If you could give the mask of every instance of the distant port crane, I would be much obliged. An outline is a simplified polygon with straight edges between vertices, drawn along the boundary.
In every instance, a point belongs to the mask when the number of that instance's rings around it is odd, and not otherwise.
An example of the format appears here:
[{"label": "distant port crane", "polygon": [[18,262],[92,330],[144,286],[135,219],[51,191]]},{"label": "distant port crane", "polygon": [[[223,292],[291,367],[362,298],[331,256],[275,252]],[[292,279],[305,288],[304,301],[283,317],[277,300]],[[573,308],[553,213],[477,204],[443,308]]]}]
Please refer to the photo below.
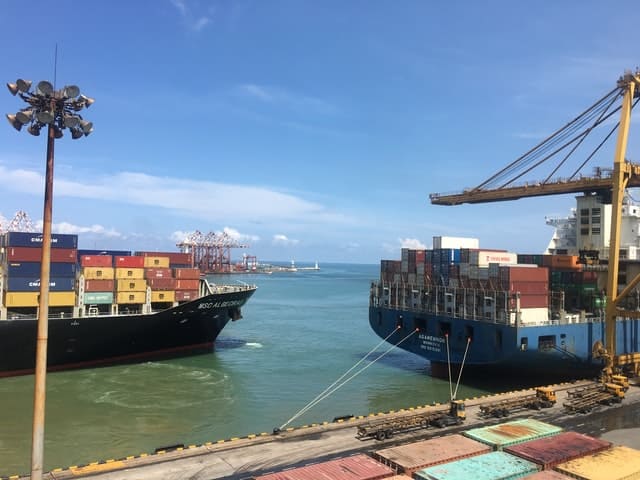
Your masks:
[{"label": "distant port crane", "polygon": [[0,222],[0,234],[8,232],[35,232],[37,231],[35,227],[28,214],[24,211],[20,210],[15,214],[13,218],[9,223],[4,225]]},{"label": "distant port crane", "polygon": [[182,253],[192,253],[192,266],[200,269],[201,273],[205,274],[210,273],[227,273],[232,271],[231,256],[231,248],[248,248],[249,246],[239,242],[225,232],[221,233],[210,232],[204,235],[201,231],[196,231],[191,233],[182,241],[176,244]]},{"label": "distant port crane", "polygon": [[[637,364],[640,359],[640,353],[616,355],[616,317],[638,318],[640,312],[623,310],[621,301],[640,284],[640,275],[629,282],[622,292],[618,293],[618,275],[620,255],[622,204],[626,188],[640,186],[640,165],[629,162],[625,157],[626,153],[632,109],[640,100],[640,70],[633,73],[629,71],[619,78],[616,87],[581,114],[559,130],[476,187],[452,194],[430,194],[431,203],[437,205],[457,205],[465,203],[482,203],[511,200],[528,197],[563,194],[580,192],[600,194],[612,204],[612,212],[608,266],[606,311],[605,344],[598,342],[593,346],[593,355],[605,360],[604,378],[611,378],[614,368],[628,362]],[[595,169],[595,175],[583,177],[580,172],[616,131],[618,132],[615,150],[613,169]],[[566,160],[580,148],[590,144],[584,141],[599,125],[611,126],[608,133],[598,142],[577,168],[571,170],[564,179],[557,173],[568,167]],[[550,158],[558,161],[543,180],[523,183],[523,177],[534,170],[539,171],[541,165],[550,166]],[[619,111],[619,121],[613,124],[608,120]]]}]

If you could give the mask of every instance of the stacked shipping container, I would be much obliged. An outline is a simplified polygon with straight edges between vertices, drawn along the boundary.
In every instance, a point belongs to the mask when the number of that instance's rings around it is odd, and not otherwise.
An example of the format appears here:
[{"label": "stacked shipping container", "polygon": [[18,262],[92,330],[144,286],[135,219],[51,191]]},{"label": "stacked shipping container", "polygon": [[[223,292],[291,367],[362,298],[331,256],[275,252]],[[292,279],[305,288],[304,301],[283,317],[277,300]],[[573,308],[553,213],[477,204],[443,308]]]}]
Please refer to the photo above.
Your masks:
[{"label": "stacked shipping container", "polygon": [[[42,248],[42,235],[37,233],[19,232],[9,232],[0,237],[0,242],[4,248],[3,261],[6,265],[6,275],[4,283],[3,299],[5,307],[14,308],[36,308],[39,303],[40,280]],[[65,307],[74,306],[76,302],[75,291],[77,244],[77,235],[54,234],[51,238],[51,257],[49,291],[49,307]]]}]

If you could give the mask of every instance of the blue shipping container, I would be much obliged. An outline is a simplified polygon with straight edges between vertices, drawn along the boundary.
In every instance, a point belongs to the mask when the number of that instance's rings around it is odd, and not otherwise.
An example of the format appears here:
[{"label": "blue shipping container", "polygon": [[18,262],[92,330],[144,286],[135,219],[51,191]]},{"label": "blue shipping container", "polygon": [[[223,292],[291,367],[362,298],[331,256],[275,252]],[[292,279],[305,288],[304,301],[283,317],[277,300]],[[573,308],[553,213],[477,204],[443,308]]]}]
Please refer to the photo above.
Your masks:
[{"label": "blue shipping container", "polygon": [[[8,273],[9,277],[39,277],[41,272],[41,262],[13,262],[8,264]],[[73,263],[50,263],[50,277],[73,277],[75,278],[77,270],[77,264]]]},{"label": "blue shipping container", "polygon": [[[18,292],[39,292],[41,283],[39,277],[9,277],[7,283],[7,291]],[[50,277],[50,291],[75,291],[75,278],[71,277]]]},{"label": "blue shipping container", "polygon": [[[42,247],[42,233],[18,232],[7,232],[5,239],[5,246],[10,247]],[[51,239],[51,247],[54,248],[77,249],[77,235],[61,234],[52,234]]]}]

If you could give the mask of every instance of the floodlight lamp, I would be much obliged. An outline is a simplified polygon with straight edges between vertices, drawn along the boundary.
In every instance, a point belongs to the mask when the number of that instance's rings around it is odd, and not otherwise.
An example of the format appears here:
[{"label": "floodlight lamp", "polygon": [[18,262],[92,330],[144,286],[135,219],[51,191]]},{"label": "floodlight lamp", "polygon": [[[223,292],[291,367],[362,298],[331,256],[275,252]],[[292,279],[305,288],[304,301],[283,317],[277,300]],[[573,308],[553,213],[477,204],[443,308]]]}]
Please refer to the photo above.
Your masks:
[{"label": "floodlight lamp", "polygon": [[11,94],[15,96],[19,91],[17,84],[10,83],[6,83],[7,87],[9,90]]},{"label": "floodlight lamp", "polygon": [[53,91],[53,86],[50,82],[46,81],[40,81],[37,86],[37,91],[42,95],[46,96],[50,96],[53,94],[54,90]]},{"label": "floodlight lamp", "polygon": [[63,90],[63,95],[68,98],[77,98],[80,93],[80,91],[79,87],[74,85],[69,85],[71,86],[65,86]]},{"label": "floodlight lamp", "polygon": [[32,120],[33,116],[33,110],[29,109],[19,111],[16,115],[16,118],[20,123],[25,124],[29,123]]},{"label": "floodlight lamp", "polygon": [[33,82],[29,80],[19,79],[16,81],[16,85],[19,91],[25,93],[29,90]]},{"label": "floodlight lamp", "polygon": [[31,125],[27,130],[31,135],[35,136],[39,136],[40,134],[40,128],[37,123],[36,125],[35,123]]},{"label": "floodlight lamp", "polygon": [[78,97],[84,102],[84,104],[87,108],[92,105],[95,101],[95,99],[88,97],[82,94]]},{"label": "floodlight lamp", "polygon": [[93,126],[92,122],[84,121],[86,120],[80,120],[79,124],[84,134],[87,135],[93,131]]},{"label": "floodlight lamp", "polygon": [[38,121],[44,124],[49,124],[53,122],[54,121],[54,117],[53,113],[45,110],[46,111],[40,111],[36,113],[36,117]]},{"label": "floodlight lamp", "polygon": [[81,129],[76,127],[71,127],[73,128],[70,128],[72,139],[78,139],[82,137],[83,135],[83,133]]},{"label": "floodlight lamp", "polygon": [[7,113],[6,117],[9,122],[16,130],[20,131],[22,127],[23,124],[16,119],[16,115],[8,114]]},{"label": "floodlight lamp", "polygon": [[63,137],[63,133],[62,129],[61,129],[56,126],[54,126],[54,136],[57,140],[58,139]]},{"label": "floodlight lamp", "polygon": [[75,115],[64,115],[63,120],[65,129],[66,128],[70,128],[75,127],[79,125],[80,119]]}]

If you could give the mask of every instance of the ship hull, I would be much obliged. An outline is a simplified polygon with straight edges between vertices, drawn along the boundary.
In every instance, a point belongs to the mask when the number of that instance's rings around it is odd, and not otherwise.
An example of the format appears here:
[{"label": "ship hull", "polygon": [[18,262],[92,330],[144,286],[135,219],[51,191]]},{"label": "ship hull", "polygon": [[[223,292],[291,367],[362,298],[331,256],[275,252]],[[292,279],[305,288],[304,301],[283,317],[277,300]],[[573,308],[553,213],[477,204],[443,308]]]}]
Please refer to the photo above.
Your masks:
[{"label": "ship hull", "polygon": [[[102,366],[156,359],[193,355],[212,351],[216,338],[229,321],[240,318],[240,309],[254,292],[254,287],[227,292],[210,294],[172,308],[149,314],[115,315],[51,318],[48,323],[47,369],[53,371]],[[34,370],[36,349],[37,319],[11,319],[0,321],[0,377],[32,374]]]},{"label": "ship hull", "polygon": [[[430,361],[432,376],[447,377],[450,365],[455,376],[462,364],[464,374],[476,376],[505,376],[558,379],[582,378],[599,374],[602,368],[602,360],[593,357],[592,348],[596,341],[604,341],[605,323],[597,321],[576,323],[521,326],[441,315],[435,315],[417,311],[371,306],[369,313],[370,326],[377,335],[402,349],[420,356]],[[640,351],[640,320],[629,319],[617,321],[617,354]]]}]

